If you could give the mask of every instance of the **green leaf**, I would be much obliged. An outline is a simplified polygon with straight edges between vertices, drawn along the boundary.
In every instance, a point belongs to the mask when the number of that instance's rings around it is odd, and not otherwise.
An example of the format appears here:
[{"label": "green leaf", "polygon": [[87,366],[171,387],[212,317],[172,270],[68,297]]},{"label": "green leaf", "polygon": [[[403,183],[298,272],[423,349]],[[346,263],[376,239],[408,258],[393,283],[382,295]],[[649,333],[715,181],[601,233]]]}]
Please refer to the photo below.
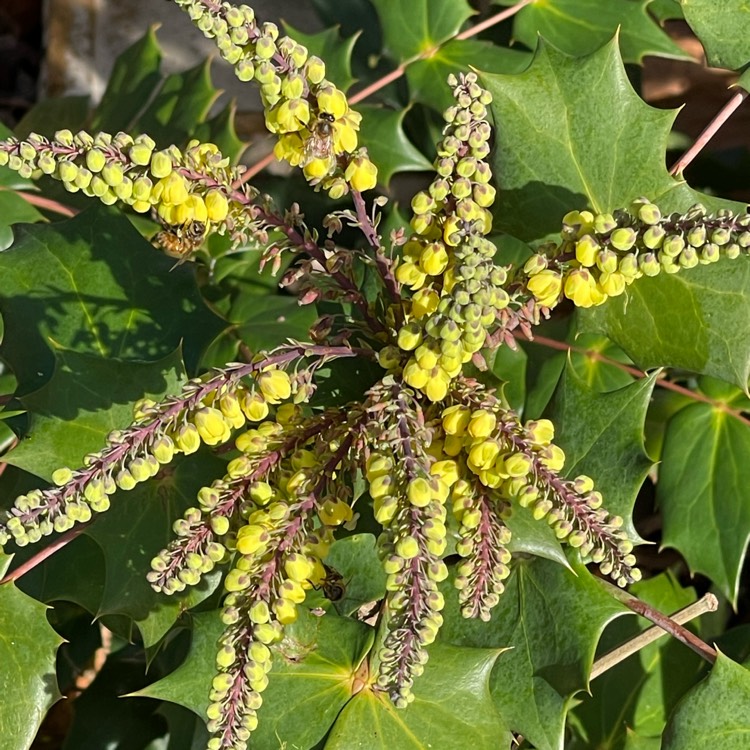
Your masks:
[{"label": "green leaf", "polygon": [[612,391],[625,386],[633,382],[633,375],[621,368],[606,361],[608,359],[628,365],[630,361],[618,347],[605,337],[584,333],[576,336],[572,344],[572,348],[569,352],[569,362],[571,367],[581,380],[591,389],[598,392]]},{"label": "green leaf", "polygon": [[604,333],[622,348],[641,369],[669,366],[709,375],[735,384],[744,389],[750,376],[750,260],[744,256],[735,260],[723,259],[709,266],[700,266],[687,272],[641,279],[631,286],[627,294],[610,300],[604,305],[584,312],[581,316],[581,328]]},{"label": "green leaf", "polygon": [[451,37],[456,35],[465,21],[472,15],[472,10],[465,0],[372,0],[378,13],[383,33],[385,49],[400,63],[421,54],[429,52]]},{"label": "green leaf", "polygon": [[329,28],[315,34],[306,34],[296,29],[287,22],[282,21],[283,30],[292,38],[306,47],[311,55],[316,55],[324,61],[326,66],[326,78],[333,82],[338,88],[345,92],[351,87],[355,80],[351,72],[351,60],[353,49],[359,36],[359,32],[346,39],[340,38],[340,27]]},{"label": "green leaf", "polygon": [[134,128],[151,136],[161,148],[172,144],[180,144],[186,141],[193,132],[197,123],[205,119],[212,105],[221,94],[211,84],[209,59],[182,73],[176,73],[167,77],[154,98],[140,115]]},{"label": "green leaf", "polygon": [[629,535],[634,540],[639,538],[632,524],[632,509],[638,492],[652,464],[643,451],[643,427],[656,376],[644,378],[618,390],[606,393],[596,393],[573,372],[569,363],[558,386],[547,414],[556,426],[555,441],[566,453],[565,474],[572,477],[582,473],[592,477],[604,497],[604,507],[612,513],[622,516]]},{"label": "green leaf", "polygon": [[719,738],[722,750],[746,750],[750,741],[750,725],[747,719],[747,708],[750,703],[750,671],[719,652],[717,660],[709,676],[686,695],[673,714],[665,731],[662,744],[663,750],[704,750]]},{"label": "green leaf", "polygon": [[161,52],[155,34],[156,26],[151,26],[144,36],[121,54],[116,61],[105,92],[92,120],[91,127],[93,131],[115,132],[119,130],[130,131],[137,115],[142,109],[152,94],[160,79]]},{"label": "green leaf", "polygon": [[680,0],[653,0],[647,7],[648,12],[661,23],[667,20],[678,19],[682,19],[684,15],[680,5]]},{"label": "green leaf", "polygon": [[541,43],[528,70],[518,75],[483,74],[484,83],[495,97],[491,109],[496,123],[502,124],[495,132],[494,172],[499,191],[494,207],[495,227],[525,241],[559,235],[561,218],[570,210],[588,207],[599,214],[628,206],[633,199],[644,194],[660,205],[663,211],[686,210],[695,203],[718,205],[669,175],[665,166],[666,142],[676,111],[657,110],[647,105],[636,95],[627,78],[615,39],[587,57],[571,58],[549,46]]},{"label": "green leaf", "polygon": [[518,561],[489,623],[465,620],[460,615],[453,596],[446,595],[445,623],[439,637],[444,641],[463,646],[498,647],[510,649],[499,659],[491,678],[491,689],[496,707],[504,721],[514,731],[518,731],[539,750],[562,750],[565,718],[572,695],[586,688],[597,642],[604,627],[609,621],[628,610],[609,596],[593,576],[576,560],[571,561],[573,572],[551,561],[536,559]]},{"label": "green leaf", "polygon": [[120,491],[113,496],[111,510],[97,518],[85,533],[97,542],[105,558],[105,582],[98,615],[123,614],[134,620],[147,648],[155,644],[183,613],[203,601],[215,591],[221,577],[219,569],[203,578],[198,586],[188,587],[182,594],[169,596],[154,591],[146,579],[152,558],[174,538],[172,525],[188,507],[194,506],[198,489],[224,473],[225,463],[207,454],[164,468],[158,477],[127,492]]},{"label": "green leaf", "polygon": [[750,61],[750,7],[745,0],[722,0],[721,4],[713,0],[680,0],[685,18],[705,49],[707,61],[710,66],[738,70],[746,67]]},{"label": "green leaf", "polygon": [[13,244],[14,236],[11,226],[18,223],[33,223],[45,220],[44,216],[28,201],[9,189],[0,188],[0,251],[5,250]]},{"label": "green leaf", "polygon": [[325,744],[325,750],[348,750],[355,747],[364,750],[396,748],[400,750],[420,750],[449,747],[453,750],[472,750],[476,748],[509,746],[512,737],[493,708],[489,687],[490,673],[502,649],[461,648],[437,642],[429,648],[430,657],[424,672],[415,686],[415,699],[405,710],[396,709],[383,693],[375,692],[368,688],[355,695],[340,714]]},{"label": "green leaf", "polygon": [[542,3],[533,3],[521,9],[515,17],[513,30],[515,39],[534,49],[539,35],[567,55],[582,56],[596,50],[617,32],[624,62],[641,64],[644,56],[653,55],[683,60],[693,59],[675,43],[647,12],[648,0],[546,0]]},{"label": "green leaf", "polygon": [[116,211],[97,206],[72,219],[49,226],[36,225],[19,227],[13,249],[0,254],[0,312],[5,322],[5,335],[0,352],[18,377],[20,394],[40,387],[50,376],[55,366],[54,350],[63,348],[100,357],[109,357],[125,360],[153,360],[173,352],[182,342],[187,371],[194,371],[204,347],[223,327],[222,321],[207,309],[198,291],[193,270],[186,265],[173,270],[173,260],[155,251],[135,230],[127,219]]},{"label": "green leaf", "polygon": [[[572,712],[571,721],[579,735],[568,750],[586,750],[590,748],[617,748],[638,747],[635,740],[660,737],[668,716],[685,691],[694,684],[703,668],[703,661],[675,639],[663,637],[597,677],[592,683],[592,695],[582,697],[581,702]],[[672,574],[664,573],[632,586],[632,593],[659,611],[670,614],[696,601],[695,591],[691,588],[683,588]],[[610,624],[602,636],[599,652],[605,653],[633,638],[652,625],[643,618],[623,617]]]},{"label": "green leaf", "polygon": [[83,128],[86,123],[89,112],[90,101],[88,96],[68,96],[40,100],[24,116],[14,128],[17,137],[24,138],[30,133],[34,132],[51,138],[57,130],[65,128],[75,132]]},{"label": "green leaf", "polygon": [[[330,613],[319,619],[308,614],[287,631],[287,636],[274,650],[274,665],[259,715],[259,726],[253,736],[253,743],[258,747],[274,748],[285,742],[292,747],[312,747],[324,736],[352,694],[352,679],[372,641],[372,629],[362,623]],[[215,671],[216,642],[225,627],[216,612],[195,614],[192,646],[186,660],[177,670],[140,691],[138,695],[175,702],[190,709],[203,718],[208,704],[208,694]]]},{"label": "green leaf", "polygon": [[57,365],[53,376],[41,389],[22,398],[22,403],[31,414],[30,433],[3,459],[11,464],[49,480],[53,471],[62,466],[79,467],[87,453],[99,450],[104,446],[106,436],[111,430],[124,428],[133,421],[133,402],[142,397],[158,399],[169,393],[177,392],[184,377],[180,351],[154,363],[141,363],[97,358],[61,350],[57,355]]},{"label": "green leaf", "polygon": [[523,553],[545,558],[564,566],[569,567],[568,561],[562,546],[551,527],[545,523],[541,523],[533,518],[533,512],[531,508],[522,508],[514,499],[511,503],[511,513],[504,520],[512,535],[508,548],[513,553]]},{"label": "green leaf", "polygon": [[236,164],[239,160],[247,147],[247,143],[243,141],[238,137],[235,129],[234,120],[236,112],[236,102],[233,98],[221,111],[212,118],[201,122],[192,131],[193,137],[205,143],[214,143],[219,149],[223,156],[228,157],[232,164]]},{"label": "green leaf", "polygon": [[12,582],[0,586],[0,693],[2,697],[2,710],[0,714],[0,729],[3,745],[14,750],[25,750],[31,746],[45,713],[60,697],[55,676],[55,665],[56,653],[63,640],[49,625],[46,615],[47,607],[18,590]]},{"label": "green leaf", "polygon": [[450,41],[441,46],[430,56],[415,61],[406,67],[406,75],[409,86],[410,100],[422,102],[431,106],[440,111],[452,105],[455,101],[447,84],[447,79],[450,74],[456,75],[460,72],[468,72],[480,64],[482,70],[491,73],[503,73],[512,74],[519,73],[527,67],[532,58],[531,53],[499,46],[489,42],[472,39]]},{"label": "green leaf", "polygon": [[432,165],[426,158],[408,139],[403,129],[403,120],[406,114],[406,110],[392,111],[372,106],[359,106],[363,118],[360,131],[360,139],[363,145],[367,146],[370,158],[378,166],[378,182],[387,187],[392,176],[396,173],[414,171],[432,171]]},{"label": "green leaf", "polygon": [[696,403],[679,411],[668,424],[657,486],[657,500],[662,512],[664,526],[662,544],[680,551],[693,572],[700,572],[711,578],[733,604],[737,602],[740,573],[750,535],[750,466],[747,461],[750,450],[750,427],[722,409],[706,403]]}]

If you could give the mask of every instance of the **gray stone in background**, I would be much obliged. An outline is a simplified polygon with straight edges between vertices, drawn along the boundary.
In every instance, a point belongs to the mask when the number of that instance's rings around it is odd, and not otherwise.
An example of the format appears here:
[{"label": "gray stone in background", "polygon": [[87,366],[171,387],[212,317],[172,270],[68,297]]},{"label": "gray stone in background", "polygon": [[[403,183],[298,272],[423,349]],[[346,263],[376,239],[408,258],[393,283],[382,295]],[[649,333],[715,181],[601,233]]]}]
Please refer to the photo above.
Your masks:
[{"label": "gray stone in background", "polygon": [[[192,67],[210,55],[216,56],[215,46],[194,27],[186,13],[169,0],[46,0],[45,13],[46,52],[44,73],[41,82],[40,97],[88,94],[95,104],[102,95],[116,57],[145,33],[151,24],[161,24],[156,34],[164,53],[163,72],[170,73]],[[249,3],[254,9],[259,20],[279,23],[281,19],[288,20],[294,27],[313,31],[321,26],[310,4],[302,0],[254,0]],[[252,87],[237,80],[229,65],[217,58],[211,69],[214,85],[237,98],[239,111],[256,111],[261,107]]]}]

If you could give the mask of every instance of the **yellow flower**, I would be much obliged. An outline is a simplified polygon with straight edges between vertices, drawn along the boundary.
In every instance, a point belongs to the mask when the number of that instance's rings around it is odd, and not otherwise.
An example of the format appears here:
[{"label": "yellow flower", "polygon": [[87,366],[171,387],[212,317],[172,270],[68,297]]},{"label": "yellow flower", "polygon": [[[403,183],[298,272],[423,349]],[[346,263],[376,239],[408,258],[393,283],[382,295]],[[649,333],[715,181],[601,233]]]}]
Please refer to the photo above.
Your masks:
[{"label": "yellow flower", "polygon": [[564,290],[565,296],[572,300],[576,306],[584,308],[598,305],[602,303],[606,300],[606,295],[596,287],[597,285],[591,273],[584,269],[576,269],[571,271],[566,280]]},{"label": "yellow flower", "polygon": [[527,283],[527,287],[542,307],[551,307],[555,305],[562,289],[562,280],[559,274],[551,270],[543,270],[529,278]]},{"label": "yellow flower", "polygon": [[281,136],[274,147],[274,156],[281,161],[286,161],[293,166],[297,166],[301,164],[305,156],[305,151],[304,142],[298,133],[288,133]]},{"label": "yellow flower", "polygon": [[378,172],[377,168],[369,159],[366,155],[359,155],[351,160],[346,169],[344,177],[350,184],[352,188],[360,192],[374,188],[377,183],[377,176]]}]

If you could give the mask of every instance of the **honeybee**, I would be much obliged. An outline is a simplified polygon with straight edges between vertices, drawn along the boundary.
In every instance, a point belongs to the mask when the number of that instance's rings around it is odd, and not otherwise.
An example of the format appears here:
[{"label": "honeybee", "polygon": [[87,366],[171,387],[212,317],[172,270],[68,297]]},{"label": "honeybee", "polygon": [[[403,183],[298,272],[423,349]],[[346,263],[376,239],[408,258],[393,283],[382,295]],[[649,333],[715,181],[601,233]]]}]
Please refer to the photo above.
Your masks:
[{"label": "honeybee", "polygon": [[336,159],[333,140],[334,132],[333,124],[335,120],[334,116],[330,113],[322,112],[310,127],[310,136],[305,142],[305,157],[303,162],[303,166],[315,159],[323,159],[328,161],[329,165],[329,171],[333,168]]},{"label": "honeybee", "polygon": [[164,225],[154,238],[153,242],[155,246],[163,250],[169,257],[179,258],[178,265],[186,261],[202,243],[206,232],[206,226],[203,222],[195,221],[189,221],[182,225]]},{"label": "honeybee", "polygon": [[324,563],[323,566],[326,572],[325,578],[321,581],[320,588],[327,599],[332,602],[340,601],[344,596],[346,592],[346,588],[343,577],[339,572]]}]

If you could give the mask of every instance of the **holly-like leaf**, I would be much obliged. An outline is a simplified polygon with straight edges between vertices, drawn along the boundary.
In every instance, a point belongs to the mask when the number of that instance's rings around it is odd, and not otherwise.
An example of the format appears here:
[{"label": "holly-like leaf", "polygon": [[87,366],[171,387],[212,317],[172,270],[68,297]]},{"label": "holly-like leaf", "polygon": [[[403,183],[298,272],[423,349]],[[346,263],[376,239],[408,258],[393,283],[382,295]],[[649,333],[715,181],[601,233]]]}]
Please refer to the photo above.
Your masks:
[{"label": "holly-like leaf", "polygon": [[533,509],[521,507],[516,501],[511,501],[511,513],[504,520],[512,535],[508,548],[514,554],[519,552],[545,558],[564,566],[570,566],[562,546],[551,527],[545,523],[541,523],[533,518]]},{"label": "holly-like leaf", "polygon": [[680,0],[652,0],[647,7],[647,12],[661,23],[667,20],[678,19],[682,19],[684,15],[680,4]]},{"label": "holly-like leaf", "polygon": [[750,429],[745,422],[723,410],[706,403],[695,403],[681,410],[670,421],[667,428],[657,486],[657,500],[662,512],[664,526],[662,543],[681,552],[693,572],[700,572],[711,578],[733,604],[737,602],[739,578],[750,535],[750,471],[746,456],[750,455]]},{"label": "holly-like leaf", "polygon": [[142,109],[152,94],[160,79],[161,52],[155,34],[156,27],[152,26],[144,36],[121,54],[116,61],[106,89],[101,101],[93,117],[91,126],[93,131],[114,132],[118,130],[130,131],[137,115]]},{"label": "holly-like leaf", "polygon": [[717,263],[672,275],[662,273],[657,277],[640,279],[630,287],[628,293],[581,314],[581,327],[586,330],[602,332],[618,344],[641,369],[670,366],[713,376],[745,388],[750,378],[750,260],[744,256],[735,260],[723,259]]},{"label": "holly-like leaf", "polygon": [[750,62],[750,6],[743,0],[724,0],[720,3],[710,0],[680,0],[685,19],[693,30],[705,49],[707,61],[710,66],[738,70],[745,68]]},{"label": "holly-like leaf", "polygon": [[392,176],[396,173],[411,171],[432,171],[432,165],[426,158],[408,139],[402,126],[406,110],[394,111],[372,106],[360,106],[359,110],[363,116],[360,132],[360,139],[363,145],[367,146],[370,158],[378,167],[378,181],[387,187]]},{"label": "holly-like leaf", "polygon": [[633,90],[627,78],[615,39],[587,57],[568,57],[547,44],[540,44],[530,67],[519,75],[483,74],[483,79],[494,98],[491,108],[498,127],[495,132],[494,175],[500,191],[494,206],[495,228],[525,240],[537,240],[559,234],[561,220],[567,211],[589,207],[598,214],[628,206],[633,199],[643,194],[660,205],[663,211],[686,210],[698,201],[716,207],[719,203],[695,192],[668,174],[665,165],[666,142],[676,111],[657,110],[645,104]]},{"label": "holly-like leaf", "polygon": [[531,59],[531,53],[495,45],[485,41],[468,39],[449,41],[441,46],[430,56],[415,61],[406,68],[406,72],[411,100],[425,103],[441,111],[455,103],[446,79],[451,74],[455,75],[461,72],[468,72],[479,65],[485,72],[513,74],[519,73],[527,67]]},{"label": "holly-like leaf", "polygon": [[549,560],[537,559],[518,561],[489,623],[465,620],[459,613],[454,596],[446,595],[445,623],[439,638],[458,645],[509,648],[498,661],[491,678],[491,690],[496,707],[507,726],[520,733],[539,750],[562,750],[565,718],[572,695],[586,688],[596,645],[603,629],[610,620],[627,611],[623,606],[610,597],[592,575],[576,560],[571,561],[573,572]]},{"label": "holly-like leaf", "polygon": [[353,697],[338,717],[325,745],[325,750],[347,750],[356,747],[374,750],[397,748],[401,750],[420,750],[449,747],[453,750],[473,750],[477,748],[509,746],[512,738],[493,706],[489,688],[490,673],[502,649],[492,648],[463,648],[437,642],[429,648],[430,657],[423,674],[415,685],[415,699],[405,710],[396,709],[384,694],[366,688]]},{"label": "holly-like leaf", "polygon": [[356,80],[351,73],[351,59],[354,46],[357,41],[359,33],[343,40],[340,36],[340,29],[337,27],[324,30],[315,34],[306,34],[296,29],[286,22],[282,22],[285,32],[292,38],[306,47],[311,55],[315,55],[325,61],[326,69],[326,77],[336,85],[341,91],[347,91]]},{"label": "holly-like leaf", "polygon": [[201,141],[215,144],[224,157],[228,157],[233,165],[237,163],[247,147],[247,143],[241,140],[237,135],[234,122],[236,111],[236,102],[233,98],[220,112],[210,119],[204,120],[191,130],[193,137]]},{"label": "holly-like leaf", "polygon": [[98,614],[123,614],[135,621],[146,647],[152,646],[165,634],[182,613],[197,605],[211,595],[218,585],[221,574],[220,569],[204,577],[198,586],[188,587],[182,594],[169,596],[154,591],[146,579],[151,559],[174,538],[172,524],[187,508],[196,504],[196,496],[199,489],[224,473],[225,463],[207,454],[164,468],[158,477],[128,492],[119,492],[112,497],[112,508],[85,531],[100,547],[105,559],[105,582]]},{"label": "holly-like leaf", "polygon": [[638,492],[652,464],[643,451],[644,422],[655,380],[654,376],[641,379],[616,391],[597,393],[581,380],[568,363],[547,414],[556,426],[555,441],[566,453],[565,474],[571,478],[584,473],[593,478],[599,491],[603,494],[605,507],[612,513],[622,516],[631,539],[639,538],[632,524],[632,509]]},{"label": "holly-like leaf", "polygon": [[[0,693],[2,697],[2,710],[0,714],[0,734],[4,746],[18,750],[25,750],[31,746],[40,724],[46,712],[60,697],[55,676],[55,663],[56,653],[63,640],[49,625],[46,615],[47,607],[23,593],[11,582],[0,586]],[[0,575],[6,570],[3,564]]]},{"label": "holly-like leaf", "polygon": [[[539,36],[567,54],[579,56],[589,53],[603,44],[619,31],[619,40],[624,62],[641,64],[644,56],[651,55],[691,61],[690,56],[674,42],[649,14],[647,10],[650,0],[547,0],[543,3],[533,3],[521,9],[515,16],[513,30],[515,38],[533,50]],[[503,4],[513,4],[507,0]]]},{"label": "holly-like leaf", "polygon": [[722,750],[746,750],[750,729],[746,707],[750,704],[750,670],[738,664],[720,652],[709,676],[686,695],[671,717],[662,741],[662,750],[703,750],[720,737]]},{"label": "holly-like leaf", "polygon": [[[325,735],[352,694],[352,679],[372,641],[372,629],[362,623],[330,613],[320,619],[307,615],[287,631],[287,637],[274,649],[274,665],[269,677],[269,685],[263,695],[263,705],[259,712],[259,727],[252,736],[257,747],[275,747],[286,742],[288,747],[312,747]],[[190,709],[203,718],[207,707],[211,681],[215,673],[216,642],[225,627],[216,612],[195,614],[192,645],[186,660],[177,670],[140,691],[138,695],[175,702]]]},{"label": "holly-like leaf", "polygon": [[24,138],[33,132],[52,138],[56,131],[65,128],[75,132],[86,126],[90,108],[90,100],[88,96],[67,96],[43,99],[35,104],[24,116],[14,128],[17,137]]},{"label": "holly-like leaf", "polygon": [[457,34],[463,24],[472,14],[472,8],[463,0],[373,0],[379,17],[383,33],[385,47],[399,63],[438,47],[443,42]]},{"label": "holly-like leaf", "polygon": [[606,362],[609,359],[629,366],[630,361],[619,347],[615,346],[610,340],[603,336],[588,334],[578,334],[575,339],[569,352],[569,364],[578,377],[591,389],[598,392],[605,392],[619,389],[633,382],[633,375],[617,365]]},{"label": "holly-like leaf", "polygon": [[[593,747],[637,748],[636,739],[660,738],[668,716],[683,694],[694,684],[703,668],[703,661],[674,638],[663,637],[658,641],[645,647],[597,677],[592,683],[592,695],[583,697],[572,713],[571,722],[576,728],[576,739],[570,743],[569,750],[586,750]],[[664,573],[632,586],[631,592],[659,611],[671,614],[695,601],[695,591],[691,588],[683,588],[672,574]],[[652,624],[634,616],[615,619],[602,635],[599,652],[603,654],[633,638]]]},{"label": "holly-like leaf", "polygon": [[194,371],[204,347],[224,326],[222,321],[207,309],[197,289],[193,270],[186,265],[172,270],[174,261],[159,253],[140,236],[125,217],[114,210],[96,206],[70,220],[46,226],[40,225],[17,227],[17,240],[11,250],[0,254],[0,312],[5,322],[5,333],[0,352],[19,380],[19,393],[27,393],[41,386],[51,375],[55,366],[55,350],[61,349],[124,360],[153,360],[171,353],[182,343],[187,370]]},{"label": "holly-like leaf", "polygon": [[148,133],[162,148],[172,144],[181,144],[192,134],[196,124],[205,119],[211,107],[221,94],[211,83],[209,59],[186,71],[168,76],[154,98],[138,118],[134,128],[141,132]]},{"label": "holly-like leaf", "polygon": [[179,350],[154,363],[141,363],[97,358],[68,351],[59,351],[57,357],[57,366],[51,379],[41,389],[22,398],[23,405],[32,414],[29,434],[3,459],[11,464],[49,480],[53,471],[61,466],[80,467],[87,453],[99,450],[104,446],[106,436],[111,430],[124,428],[133,421],[133,402],[144,397],[159,399],[169,393],[175,393],[185,376]]}]

